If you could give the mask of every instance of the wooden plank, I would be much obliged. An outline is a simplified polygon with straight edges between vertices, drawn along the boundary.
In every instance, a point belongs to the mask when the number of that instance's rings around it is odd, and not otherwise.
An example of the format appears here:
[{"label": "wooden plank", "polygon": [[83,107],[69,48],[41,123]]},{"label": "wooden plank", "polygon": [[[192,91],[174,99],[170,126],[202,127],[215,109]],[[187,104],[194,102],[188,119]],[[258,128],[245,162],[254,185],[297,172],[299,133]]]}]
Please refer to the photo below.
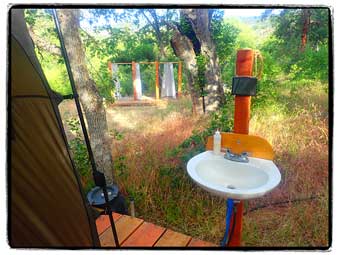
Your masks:
[{"label": "wooden plank", "polygon": [[153,223],[144,222],[122,245],[124,247],[152,247],[166,230],[165,228],[152,224]]},{"label": "wooden plank", "polygon": [[136,68],[136,62],[133,61],[132,64],[132,76],[133,88],[134,100],[137,100],[137,88],[136,90],[137,84]]},{"label": "wooden plank", "polygon": [[[143,223],[143,219],[134,218],[130,216],[123,215],[118,219],[116,224],[116,228],[120,245]],[[100,241],[102,247],[114,247],[115,245],[113,236],[111,228],[107,228],[99,237]]]},{"label": "wooden plank", "polygon": [[[274,153],[272,148],[268,141],[263,138],[258,136],[241,134],[229,133],[221,132],[221,139],[222,137],[221,146],[223,148],[227,148],[231,149],[233,153],[249,152],[251,157],[255,157],[260,158],[271,160],[274,158]],[[213,136],[209,136],[207,141],[206,148],[208,150],[213,150]]]},{"label": "wooden plank", "polygon": [[158,100],[160,95],[159,88],[159,62],[155,62],[155,88],[156,96],[156,100]]},{"label": "wooden plank", "polygon": [[154,246],[157,247],[181,247],[186,247],[190,241],[191,239],[191,237],[177,232],[171,231],[173,230],[168,229],[157,242]]},{"label": "wooden plank", "polygon": [[188,247],[217,247],[217,245],[212,243],[208,242],[193,238],[190,242],[189,241]]},{"label": "wooden plank", "polygon": [[[96,220],[96,224],[98,235],[101,235],[106,229],[110,227],[110,223],[109,216],[107,215],[102,215]],[[116,222],[122,215],[117,213],[112,213],[114,221]]]}]

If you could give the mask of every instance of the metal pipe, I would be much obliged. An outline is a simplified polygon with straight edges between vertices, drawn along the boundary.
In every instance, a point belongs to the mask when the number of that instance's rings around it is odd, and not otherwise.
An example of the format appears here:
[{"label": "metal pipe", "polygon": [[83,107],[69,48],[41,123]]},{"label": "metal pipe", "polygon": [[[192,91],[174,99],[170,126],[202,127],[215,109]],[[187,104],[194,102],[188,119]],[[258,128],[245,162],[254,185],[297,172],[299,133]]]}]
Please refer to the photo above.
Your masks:
[{"label": "metal pipe", "polygon": [[130,215],[133,217],[135,217],[135,208],[134,199],[132,198],[130,198]]},{"label": "metal pipe", "polygon": [[[226,227],[224,236],[221,242],[221,246],[223,247],[227,244],[229,243],[230,238],[232,234],[232,233],[230,230],[230,226],[232,215],[233,215],[234,203],[233,199],[227,199],[226,204]],[[235,222],[235,219],[234,220]]]}]

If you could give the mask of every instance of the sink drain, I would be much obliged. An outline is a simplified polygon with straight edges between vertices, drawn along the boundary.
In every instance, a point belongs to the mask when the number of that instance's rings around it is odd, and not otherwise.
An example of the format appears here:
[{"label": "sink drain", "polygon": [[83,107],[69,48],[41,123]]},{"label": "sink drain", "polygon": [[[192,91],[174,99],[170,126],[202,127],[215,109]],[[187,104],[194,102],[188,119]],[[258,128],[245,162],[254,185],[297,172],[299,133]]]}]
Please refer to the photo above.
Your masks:
[{"label": "sink drain", "polygon": [[230,189],[236,189],[236,187],[232,185],[227,185],[227,188]]}]

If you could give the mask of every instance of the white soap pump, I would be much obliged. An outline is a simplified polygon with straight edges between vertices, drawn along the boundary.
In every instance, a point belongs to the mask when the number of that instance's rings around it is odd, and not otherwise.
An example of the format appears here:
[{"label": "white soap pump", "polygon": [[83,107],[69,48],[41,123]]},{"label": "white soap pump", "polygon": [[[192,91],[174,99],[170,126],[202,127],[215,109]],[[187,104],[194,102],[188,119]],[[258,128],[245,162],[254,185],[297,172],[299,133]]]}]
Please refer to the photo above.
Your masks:
[{"label": "white soap pump", "polygon": [[219,131],[220,130],[217,130],[214,135],[213,144],[213,150],[214,154],[219,155],[220,155],[221,149],[221,135]]}]

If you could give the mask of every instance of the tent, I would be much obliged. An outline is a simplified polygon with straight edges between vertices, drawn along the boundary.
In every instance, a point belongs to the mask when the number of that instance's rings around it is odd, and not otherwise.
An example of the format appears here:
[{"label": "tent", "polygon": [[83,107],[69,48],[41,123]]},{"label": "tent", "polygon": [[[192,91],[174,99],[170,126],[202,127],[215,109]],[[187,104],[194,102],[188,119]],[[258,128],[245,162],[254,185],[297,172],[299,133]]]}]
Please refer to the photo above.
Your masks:
[{"label": "tent", "polygon": [[12,8],[10,12],[11,21],[10,26],[10,37],[9,42],[10,48],[9,97],[9,129],[8,146],[10,157],[8,164],[8,199],[9,215],[8,220],[9,242],[12,247],[95,247],[100,246],[94,219],[82,189],[79,177],[73,163],[68,146],[59,111],[57,105],[62,98],[50,89],[34,51],[34,47],[28,32],[24,18],[23,10]]}]

